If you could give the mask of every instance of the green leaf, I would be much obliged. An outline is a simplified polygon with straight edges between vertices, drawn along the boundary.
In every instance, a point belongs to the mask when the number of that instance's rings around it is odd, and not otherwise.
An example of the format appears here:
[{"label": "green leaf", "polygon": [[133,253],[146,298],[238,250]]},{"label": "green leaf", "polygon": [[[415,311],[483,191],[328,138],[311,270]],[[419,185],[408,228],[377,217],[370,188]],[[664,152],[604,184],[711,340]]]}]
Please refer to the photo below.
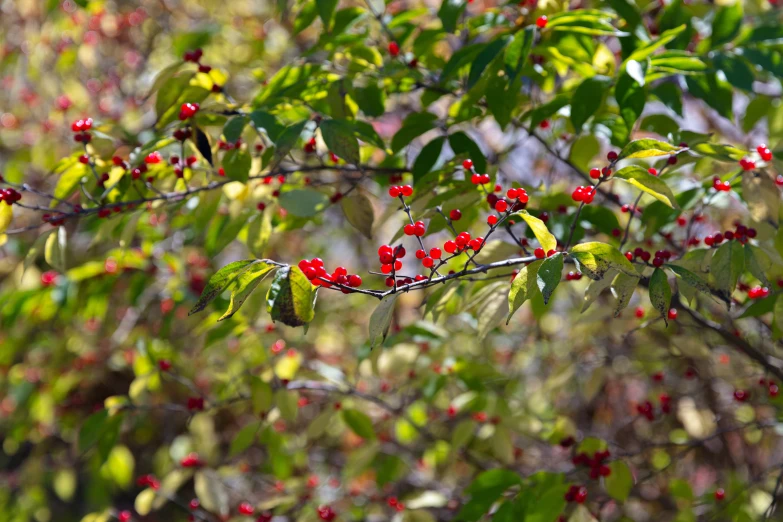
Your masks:
[{"label": "green leaf", "polygon": [[370,318],[369,327],[369,339],[370,347],[373,348],[384,341],[388,333],[393,315],[396,298],[398,294],[392,294],[383,298],[380,303],[373,312]]},{"label": "green leaf", "polygon": [[392,152],[395,154],[410,143],[414,139],[435,127],[437,116],[429,112],[417,113],[410,113],[404,120],[401,127],[393,137],[391,144]]},{"label": "green leaf", "polygon": [[278,267],[263,261],[258,261],[249,266],[247,269],[238,274],[230,286],[231,294],[229,306],[227,310],[217,321],[225,320],[235,314],[252,292],[265,277],[273,270]]},{"label": "green leaf", "polygon": [[706,294],[711,294],[712,290],[706,281],[691,271],[681,266],[670,264],[664,265],[671,270],[678,278],[688,285]]},{"label": "green leaf", "polygon": [[559,252],[542,261],[541,265],[538,270],[536,276],[537,285],[543,296],[544,304],[548,304],[552,294],[558,285],[562,276],[562,272],[564,264],[563,254]]},{"label": "green leaf", "polygon": [[255,128],[266,133],[270,140],[274,143],[278,140],[285,128],[277,119],[274,115],[264,111],[256,110],[251,113],[249,117]]},{"label": "green leaf", "polygon": [[371,202],[365,195],[360,193],[350,197],[341,199],[341,207],[345,215],[348,222],[369,239],[372,239],[372,232],[374,220],[374,210]]},{"label": "green leaf", "polygon": [[278,163],[292,150],[304,129],[307,122],[303,121],[286,127],[281,133],[275,143],[276,148],[275,153],[275,165]]},{"label": "green leaf", "polygon": [[509,42],[509,38],[501,37],[490,42],[476,57],[472,62],[471,68],[469,74],[467,84],[467,89],[470,90],[478,82],[486,68],[505,47]]},{"label": "green leaf", "polygon": [[477,476],[466,490],[467,493],[472,495],[486,491],[502,488],[503,491],[513,486],[521,485],[522,481],[519,475],[513,471],[502,469],[494,469],[492,470],[483,472]]},{"label": "green leaf", "polygon": [[376,437],[372,421],[369,416],[364,413],[354,409],[344,409],[341,411],[343,422],[357,435],[366,440],[374,440]]},{"label": "green leaf", "polygon": [[745,59],[738,55],[725,53],[717,53],[713,60],[714,67],[723,72],[728,82],[735,87],[749,92],[753,92],[753,85],[755,74],[751,67]]},{"label": "green leaf", "polygon": [[238,116],[229,120],[223,128],[223,136],[228,143],[235,143],[241,136],[249,120],[247,116]]},{"label": "green leaf", "polygon": [[459,18],[466,7],[467,3],[460,0],[443,0],[440,8],[437,13],[442,23],[443,30],[448,33],[454,33],[456,29]]},{"label": "green leaf", "polygon": [[329,203],[329,199],[324,193],[311,189],[295,189],[281,193],[278,199],[280,206],[294,216],[306,218],[313,217],[324,209]]},{"label": "green leaf", "polygon": [[316,0],[304,2],[303,7],[294,20],[294,35],[299,33],[311,25],[317,16]]},{"label": "green leaf", "polygon": [[630,184],[651,195],[663,203],[672,208],[679,208],[678,204],[671,190],[661,178],[650,174],[646,169],[636,165],[632,165],[624,167],[615,173],[612,177],[620,179]]},{"label": "green leaf", "polygon": [[549,119],[561,109],[571,103],[571,94],[557,94],[551,101],[539,106],[529,113],[530,119],[530,128],[535,129],[545,120]]},{"label": "green leaf", "polygon": [[617,501],[624,502],[627,500],[633,486],[633,476],[627,464],[621,460],[615,460],[609,464],[611,471],[610,475],[605,480],[605,486],[608,494]]},{"label": "green leaf", "polygon": [[504,290],[505,283],[499,282],[492,288],[496,288],[482,301],[477,314],[477,321],[478,339],[482,340],[487,336],[489,332],[502,323],[503,319],[509,315],[508,300]]},{"label": "green leaf", "polygon": [[210,469],[206,469],[196,472],[194,478],[194,490],[201,505],[201,508],[209,512],[219,514],[226,518],[229,513],[229,492],[218,472]]},{"label": "green leaf", "polygon": [[508,306],[509,310],[506,322],[508,324],[512,316],[527,300],[532,298],[538,290],[537,281],[537,273],[544,260],[537,260],[523,267],[512,281],[508,296]]},{"label": "green leaf", "polygon": [[248,180],[250,171],[252,164],[252,159],[247,151],[235,148],[229,151],[223,156],[222,165],[225,175],[229,179],[246,183]]},{"label": "green leaf", "polygon": [[732,106],[733,98],[733,87],[725,81],[721,79],[715,74],[702,74],[700,75],[689,75],[684,78],[690,94],[704,101],[722,116],[730,120],[734,119]]},{"label": "green leaf", "polygon": [[476,171],[482,173],[486,172],[487,166],[487,162],[483,153],[479,147],[466,133],[459,131],[448,136],[450,146],[455,155],[465,155],[466,158],[472,159]]},{"label": "green leaf", "polygon": [[710,43],[713,49],[731,41],[738,35],[741,27],[743,16],[743,2],[739,0],[735,0],[733,4],[719,7],[713,20],[712,27],[712,33]]},{"label": "green leaf", "polygon": [[604,290],[608,288],[612,285],[618,274],[617,270],[611,269],[602,278],[597,280],[590,280],[586,288],[582,306],[580,313],[585,312]]},{"label": "green leaf", "polygon": [[261,261],[253,259],[248,259],[231,263],[218,270],[208,281],[199,299],[192,309],[189,311],[189,315],[202,311],[209,303],[222,293],[235,281],[237,277],[251,266]]},{"label": "green leaf", "polygon": [[626,61],[634,60],[639,62],[649,57],[658,49],[664,46],[676,38],[681,33],[688,27],[684,24],[677,27],[665,31],[660,34],[658,38],[646,44],[641,46],[632,52],[628,57]]},{"label": "green leaf", "polygon": [[377,83],[372,83],[362,88],[356,88],[354,91],[354,97],[359,107],[365,115],[372,117],[377,117],[382,116],[385,112],[385,105],[386,95],[384,90],[379,87]]},{"label": "green leaf", "polygon": [[320,125],[322,136],[328,148],[338,156],[351,164],[360,164],[360,153],[359,144],[350,125],[344,121],[331,119],[322,121]]},{"label": "green leaf", "polygon": [[272,406],[273,402],[273,391],[270,385],[266,382],[257,377],[253,377],[251,383],[251,401],[253,412],[257,415],[268,412]]},{"label": "green leaf", "polygon": [[650,279],[649,288],[649,294],[650,300],[653,306],[659,313],[667,325],[668,323],[667,317],[671,302],[671,290],[665,272],[659,268],[656,267]]},{"label": "green leaf", "polygon": [[643,158],[671,155],[686,150],[680,147],[671,145],[667,143],[652,139],[640,139],[629,142],[622,150],[618,156],[618,160],[622,159]]},{"label": "green leaf", "polygon": [[597,242],[590,242],[577,245],[571,248],[569,255],[577,262],[580,272],[595,280],[600,280],[611,268],[630,276],[637,277],[638,273],[631,262],[616,248],[608,244]]},{"label": "green leaf", "polygon": [[425,175],[431,171],[440,156],[446,137],[437,137],[425,145],[415,160],[412,170],[414,181],[415,182],[419,180]]},{"label": "green leaf", "polygon": [[[628,305],[640,280],[640,276],[633,276],[623,273],[618,273],[612,283],[612,292],[615,297],[616,301],[614,312],[614,316],[617,317]],[[590,283],[592,284],[598,283],[594,281]],[[607,275],[604,279],[608,279]]]},{"label": "green leaf", "polygon": [[236,435],[232,441],[229,450],[229,457],[233,457],[243,452],[247,449],[254,443],[259,432],[261,425],[260,421],[254,421],[243,427]]},{"label": "green leaf", "polygon": [[770,267],[772,263],[765,252],[759,248],[749,244],[744,244],[745,258],[745,265],[754,277],[755,277],[765,286],[772,286],[766,276],[764,266]]},{"label": "green leaf", "polygon": [[736,287],[739,278],[744,269],[744,262],[745,258],[742,245],[736,241],[728,241],[718,248],[714,254],[710,266],[710,272],[711,278],[714,282],[714,286],[729,295],[733,292]]},{"label": "green leaf", "polygon": [[286,266],[277,271],[267,294],[267,310],[270,314],[273,321],[280,321],[284,324],[294,327],[304,325],[312,321],[314,314],[314,305],[317,287],[312,284],[297,266]]},{"label": "green leaf", "polygon": [[[46,241],[44,251],[44,257],[47,263],[58,271],[62,273],[66,272],[67,268],[67,232],[65,227],[58,227],[57,231],[49,236]],[[0,208],[0,233],[3,232],[2,220],[3,213],[6,212],[10,215],[11,206],[3,204]],[[7,212],[3,207],[8,207]]]},{"label": "green leaf", "polygon": [[79,452],[83,454],[91,448],[98,442],[105,431],[109,413],[107,409],[102,409],[88,416],[79,431],[78,444]]},{"label": "green leaf", "polygon": [[325,28],[329,28],[334,12],[339,0],[314,0],[317,7],[319,16],[322,20]]},{"label": "green leaf", "polygon": [[574,93],[571,105],[571,121],[574,127],[579,131],[588,119],[598,110],[602,103],[605,95],[611,85],[612,80],[605,76],[598,75],[593,77],[585,79],[577,88]]},{"label": "green leaf", "polygon": [[538,218],[530,214],[525,210],[512,214],[509,219],[520,218],[524,220],[534,235],[545,252],[557,249],[557,240],[549,231],[544,222]]},{"label": "green leaf", "polygon": [[265,251],[272,233],[272,211],[265,211],[254,217],[248,226],[247,231],[246,244],[250,253],[257,257],[261,258],[265,255]]},{"label": "green leaf", "polygon": [[536,32],[536,26],[530,25],[523,30],[516,33],[512,41],[506,48],[504,54],[504,62],[506,66],[511,72],[510,76],[512,80],[519,74],[526,63],[531,49],[535,40]]},{"label": "green leaf", "polygon": [[571,146],[569,154],[569,160],[579,168],[584,171],[588,170],[593,158],[597,155],[600,150],[601,145],[597,137],[591,134],[585,134],[576,139]]},{"label": "green leaf", "polygon": [[769,114],[771,114],[772,104],[771,98],[763,96],[755,96],[750,102],[746,108],[742,124],[742,128],[743,132],[748,133],[755,127],[760,120]]}]

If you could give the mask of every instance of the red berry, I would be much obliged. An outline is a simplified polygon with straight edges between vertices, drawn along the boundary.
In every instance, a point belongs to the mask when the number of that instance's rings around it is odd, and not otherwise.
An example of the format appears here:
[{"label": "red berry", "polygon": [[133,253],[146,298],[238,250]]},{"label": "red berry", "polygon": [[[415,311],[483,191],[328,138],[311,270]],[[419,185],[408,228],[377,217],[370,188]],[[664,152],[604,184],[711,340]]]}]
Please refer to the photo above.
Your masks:
[{"label": "red berry", "polygon": [[540,16],[536,21],[536,25],[538,28],[542,28],[546,27],[548,20],[546,16]]},{"label": "red berry", "polygon": [[734,391],[733,395],[735,400],[739,402],[746,402],[749,398],[749,394],[748,392],[744,390],[739,389]]},{"label": "red berry", "polygon": [[254,511],[254,507],[249,503],[247,502],[243,502],[239,505],[238,510],[238,512],[243,515],[252,515]]},{"label": "red berry", "polygon": [[422,265],[427,268],[431,268],[434,264],[434,260],[430,257],[428,256],[422,259]]},{"label": "red berry", "polygon": [[668,311],[667,316],[669,320],[676,320],[678,315],[678,311],[674,308],[670,308]]},{"label": "red berry", "polygon": [[403,185],[405,186],[400,187],[402,195],[403,195],[407,197],[411,196],[413,193],[413,187],[409,185]]},{"label": "red berry", "polygon": [[388,48],[389,54],[393,57],[395,57],[399,55],[400,50],[399,45],[398,43],[393,41],[388,44]]},{"label": "red berry", "polygon": [[635,317],[640,319],[644,317],[645,313],[643,308],[641,307],[637,307],[635,310]]},{"label": "red berry", "polygon": [[449,240],[444,243],[443,249],[448,253],[452,254],[456,251],[457,247],[457,244],[453,241]]},{"label": "red berry", "polygon": [[657,169],[651,167],[651,168],[648,169],[648,173],[654,176],[658,176],[658,172]]},{"label": "red berry", "polygon": [[496,202],[495,206],[495,210],[498,212],[502,213],[506,211],[508,207],[508,206],[505,200],[500,200]]},{"label": "red berry", "polygon": [[415,253],[415,257],[420,260],[425,258],[427,255],[426,251],[422,249],[418,249]]},{"label": "red berry", "polygon": [[121,522],[128,522],[131,520],[132,516],[131,512],[127,510],[122,510],[124,511],[119,512],[117,516],[118,521]]},{"label": "red berry", "polygon": [[714,496],[717,502],[718,501],[722,501],[725,497],[725,492],[723,488],[719,488],[715,490]]},{"label": "red berry", "polygon": [[536,258],[541,259],[542,259],[547,256],[544,250],[544,249],[539,247],[534,250],[534,254]]},{"label": "red berry", "polygon": [[473,167],[473,161],[470,159],[465,159],[462,164],[464,169],[469,170],[471,170]]},{"label": "red berry", "polygon": [[391,188],[390,186],[388,193],[390,197],[395,198],[399,197],[401,193],[400,187],[396,186],[392,186]]},{"label": "red berry", "polygon": [[440,249],[436,247],[432,247],[430,251],[430,256],[434,259],[440,259],[442,255],[442,253]]},{"label": "red berry", "polygon": [[158,361],[158,366],[161,371],[167,371],[171,369],[172,365],[172,364],[169,360],[165,359],[162,359]]},{"label": "red berry", "polygon": [[610,151],[607,155],[607,159],[610,161],[615,161],[618,157],[618,156],[617,152],[613,151]]},{"label": "red berry", "polygon": [[498,223],[498,217],[494,215],[490,215],[489,217],[488,215],[487,221],[488,225],[493,226]]},{"label": "red berry", "polygon": [[590,177],[593,179],[599,179],[601,175],[601,173],[600,169],[596,168],[592,168],[589,172]]}]

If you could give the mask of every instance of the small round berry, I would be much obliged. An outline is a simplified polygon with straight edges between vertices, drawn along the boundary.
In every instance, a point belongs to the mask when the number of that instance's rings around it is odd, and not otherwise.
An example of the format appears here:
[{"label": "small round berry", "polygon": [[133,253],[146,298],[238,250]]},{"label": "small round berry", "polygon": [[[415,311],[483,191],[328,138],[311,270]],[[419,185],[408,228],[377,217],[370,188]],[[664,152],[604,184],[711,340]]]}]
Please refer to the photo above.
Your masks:
[{"label": "small round berry", "polygon": [[613,151],[611,151],[607,154],[607,158],[609,161],[613,161],[617,160],[618,156],[617,152]]},{"label": "small round berry", "polygon": [[388,193],[390,197],[395,198],[399,197],[401,193],[400,187],[396,186],[392,186],[391,188],[390,186]]},{"label": "small round berry", "polygon": [[463,168],[467,170],[471,170],[473,167],[473,161],[470,159],[465,159],[462,164]]},{"label": "small round berry", "polygon": [[716,501],[720,501],[724,500],[725,496],[725,492],[723,488],[717,488],[714,493],[714,497]]},{"label": "small round berry", "polygon": [[495,210],[498,212],[502,213],[506,211],[508,207],[507,202],[504,200],[500,200],[496,202],[495,206]]},{"label": "small round berry", "polygon": [[461,211],[458,209],[452,209],[449,214],[449,218],[453,221],[457,221],[461,219],[462,215]]},{"label": "small round berry", "polygon": [[243,515],[252,515],[254,511],[254,507],[249,503],[247,502],[243,502],[239,505],[238,510],[238,512]]},{"label": "small round berry", "polygon": [[412,196],[413,192],[413,187],[409,185],[405,185],[401,187],[400,187],[402,195],[407,197]]},{"label": "small round berry", "polygon": [[733,395],[734,399],[738,402],[745,402],[749,399],[750,395],[747,391],[740,389],[738,389],[734,391]]},{"label": "small round berry", "polygon": [[434,259],[439,259],[442,257],[442,253],[440,249],[436,247],[432,247],[430,251],[430,256]]},{"label": "small round berry", "polygon": [[420,260],[425,258],[427,255],[426,251],[422,249],[418,249],[415,253],[415,257]]},{"label": "small round berry", "polygon": [[117,518],[119,522],[128,522],[131,520],[132,516],[131,512],[128,510],[123,510],[117,514]]},{"label": "small round berry", "polygon": [[389,54],[393,57],[394,57],[398,56],[400,52],[400,48],[398,43],[393,41],[388,44],[388,48]]},{"label": "small round berry", "polygon": [[487,223],[489,226],[493,226],[497,224],[498,220],[498,217],[494,215],[490,215],[487,219]]},{"label": "small round berry", "polygon": [[657,169],[651,167],[651,168],[648,169],[648,173],[651,175],[656,176],[658,176],[658,172]]},{"label": "small round berry", "polygon": [[678,315],[678,311],[674,308],[670,308],[668,311],[667,316],[669,320],[676,320]]},{"label": "small round berry", "polygon": [[592,168],[589,172],[590,177],[593,179],[599,179],[601,175],[601,170],[597,168]]},{"label": "small round berry", "polygon": [[542,28],[546,27],[548,21],[547,16],[539,16],[536,21],[536,25],[538,28]]},{"label": "small round berry", "polygon": [[422,265],[427,268],[432,268],[433,264],[434,266],[434,261],[431,257],[427,256],[422,260]]},{"label": "small round berry", "polygon": [[457,244],[453,241],[449,240],[444,243],[443,249],[448,253],[452,254],[456,251],[457,247]]},{"label": "small round berry", "polygon": [[542,259],[546,257],[546,253],[545,253],[544,249],[539,247],[534,250],[534,254],[537,259]]}]

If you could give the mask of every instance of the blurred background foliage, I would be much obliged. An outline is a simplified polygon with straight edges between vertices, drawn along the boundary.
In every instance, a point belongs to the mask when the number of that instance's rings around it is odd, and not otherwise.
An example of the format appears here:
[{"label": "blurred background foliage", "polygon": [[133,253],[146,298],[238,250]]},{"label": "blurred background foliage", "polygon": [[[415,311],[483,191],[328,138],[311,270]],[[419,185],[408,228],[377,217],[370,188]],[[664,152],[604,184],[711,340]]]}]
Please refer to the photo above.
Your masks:
[{"label": "blurred background foliage", "polygon": [[[318,256],[330,267],[345,265],[373,288],[383,288],[383,276],[373,275],[377,245],[399,235],[398,208],[384,199],[391,175],[347,181],[334,172],[318,172],[328,153],[320,138],[317,159],[294,152],[309,171],[294,171],[285,185],[319,189],[322,198],[303,209],[297,201],[274,203],[273,187],[228,185],[201,198],[4,236],[0,257],[0,521],[105,521],[131,514],[133,520],[246,520],[239,504],[252,503],[255,519],[273,513],[281,520],[329,520],[317,507],[329,504],[340,520],[478,520],[498,502],[493,520],[735,520],[782,519],[771,507],[780,493],[781,441],[779,382],[751,353],[780,370],[779,320],[772,313],[781,278],[778,187],[768,190],[763,207],[743,194],[713,197],[712,177],[735,181],[736,160],[765,140],[780,161],[782,132],[780,9],[766,1],[740,2],[739,20],[726,2],[531,2],[340,2],[330,30],[344,22],[346,33],[330,38],[319,9],[337,2],[8,0],[0,3],[0,169],[6,180],[50,192],[83,151],[73,143],[72,120],[90,116],[100,123],[92,153],[103,161],[158,149],[176,155],[178,144],[163,143],[157,102],[187,51],[203,47],[203,90],[219,85],[200,118],[214,145],[236,107],[264,108],[285,124],[307,120],[313,113],[368,121],[383,147],[362,146],[365,163],[413,172],[417,179],[466,193],[441,202],[444,210],[462,209],[458,230],[481,230],[487,209],[474,189],[451,178],[467,156],[484,163],[495,181],[529,187],[533,209],[562,243],[574,218],[572,171],[602,166],[606,151],[622,148],[630,137],[656,137],[672,143],[734,144],[681,156],[676,168],[654,158],[688,217],[688,233],[701,237],[741,222],[758,228],[758,245],[770,258],[761,271],[743,271],[730,315],[716,298],[684,296],[701,314],[662,324],[643,290],[634,293],[617,319],[615,298],[606,291],[581,315],[588,278],[565,281],[549,306],[538,295],[505,326],[481,321],[506,302],[511,268],[496,278],[400,295],[384,345],[371,350],[366,328],[378,301],[365,295],[321,291],[309,331],[271,323],[263,291],[252,293],[240,312],[218,323],[230,300],[222,294],[205,313],[188,316],[211,275],[232,260],[261,256],[291,264]],[[437,81],[454,54],[470,43],[492,44],[509,27],[521,27],[572,8],[599,8],[619,17],[544,41],[525,65],[520,94],[469,91],[483,78],[477,51],[453,70],[452,84]],[[650,86],[629,130],[622,100],[615,105],[603,98],[613,81],[580,98],[579,79],[600,73],[614,79],[633,50],[682,23],[688,28],[666,46],[672,54],[640,75]],[[629,245],[656,250],[683,239],[679,213],[648,198]],[[633,203],[636,192],[616,187],[617,203],[585,207],[574,242],[589,236],[618,245],[628,217],[618,204]],[[314,66],[298,72],[322,83],[290,94],[265,89],[283,66],[306,62]],[[373,227],[357,219],[334,195],[352,189],[370,202]],[[593,479],[572,457],[608,449],[609,475]],[[392,138],[427,110],[447,121],[442,129],[428,121],[398,148]],[[439,153],[414,167],[441,130],[450,134],[451,156]],[[486,262],[517,256],[521,248],[506,238],[484,253]],[[771,298],[753,304],[746,292],[764,278],[772,290]],[[405,47],[404,62],[388,60],[389,28]],[[40,214],[15,209],[14,226],[38,226]],[[353,99],[335,104],[333,85],[344,77]],[[565,502],[571,484],[587,487],[586,503]],[[473,92],[456,102],[431,84]],[[443,235],[446,222],[430,212],[430,233]],[[575,127],[575,111],[583,104],[595,108]],[[251,172],[270,166],[270,156],[256,155]],[[509,127],[505,115],[524,119],[528,128]],[[377,85],[350,82],[367,74]],[[455,130],[469,137],[462,151]]]}]

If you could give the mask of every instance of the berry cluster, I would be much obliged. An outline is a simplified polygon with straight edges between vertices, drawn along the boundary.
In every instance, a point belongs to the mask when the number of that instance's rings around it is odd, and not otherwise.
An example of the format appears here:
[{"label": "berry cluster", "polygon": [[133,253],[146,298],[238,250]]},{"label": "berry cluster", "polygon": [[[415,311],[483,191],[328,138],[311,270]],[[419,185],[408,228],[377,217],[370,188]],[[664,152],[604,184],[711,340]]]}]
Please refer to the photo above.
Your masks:
[{"label": "berry cluster", "polygon": [[81,143],[89,143],[91,140],[91,135],[88,131],[92,128],[93,122],[92,118],[87,118],[74,121],[71,126],[71,130],[75,133],[74,137],[74,141]]},{"label": "berry cluster", "polygon": [[197,162],[197,158],[194,156],[190,156],[184,159],[184,165],[182,159],[175,155],[172,155],[169,160],[169,162],[174,168],[174,172],[177,178],[183,178],[184,172],[185,167],[193,167]]},{"label": "berry cluster", "polygon": [[779,388],[777,384],[771,379],[767,380],[762,377],[759,381],[760,386],[767,388],[768,394],[770,398],[774,398],[778,396],[779,392]]},{"label": "berry cluster", "polygon": [[192,62],[198,64],[203,55],[202,49],[198,48],[197,49],[184,52],[183,60],[187,62]]},{"label": "berry cluster", "polygon": [[390,186],[388,193],[390,197],[397,198],[402,196],[407,197],[412,196],[413,192],[413,187],[410,185],[405,185],[403,186]]},{"label": "berry cluster", "polygon": [[4,202],[10,206],[14,203],[19,201],[22,197],[21,193],[12,188],[5,188],[0,190],[0,202]]},{"label": "berry cluster", "polygon": [[201,106],[197,103],[189,103],[187,102],[182,104],[180,109],[179,116],[179,120],[183,121],[193,117],[197,113]]},{"label": "berry cluster", "polygon": [[[355,288],[361,286],[362,280],[360,276],[355,274],[348,274],[344,267],[337,267],[331,275],[325,270],[323,262],[320,258],[315,258],[309,260],[303,259],[297,264],[304,274],[313,285],[329,288],[334,284]],[[350,293],[350,289],[344,288],[343,293]]]},{"label": "berry cluster", "polygon": [[[731,191],[731,185],[729,181],[723,181],[717,176],[713,178],[713,187],[716,191],[721,192],[727,192]],[[751,170],[756,167],[751,161],[752,167],[746,169],[744,164],[743,167],[746,170]]]},{"label": "berry cluster", "polygon": [[180,466],[187,468],[191,468],[200,467],[204,464],[197,453],[192,452],[187,455],[180,460]]},{"label": "berry cluster", "polygon": [[596,193],[596,188],[592,186],[588,187],[583,186],[579,186],[573,191],[572,195],[572,199],[577,202],[580,202],[586,204],[590,204],[593,200]]},{"label": "berry cluster", "polygon": [[728,230],[723,233],[717,233],[713,235],[709,235],[704,238],[704,242],[707,246],[716,247],[720,245],[725,239],[726,241],[735,240],[743,244],[747,243],[749,239],[754,239],[757,235],[757,231],[753,228],[749,228],[739,223],[735,223],[735,231]]},{"label": "berry cluster", "polygon": [[567,502],[575,502],[579,504],[583,504],[587,500],[588,494],[587,490],[584,486],[570,485],[569,490],[565,493],[564,497]]},{"label": "berry cluster", "polygon": [[154,475],[148,474],[147,475],[143,475],[138,478],[136,482],[138,487],[149,487],[154,490],[158,490],[160,486],[160,482]]},{"label": "berry cluster", "polygon": [[327,522],[333,521],[336,517],[335,511],[329,506],[319,506],[317,509],[317,514],[320,520]]},{"label": "berry cluster", "polygon": [[191,137],[191,131],[188,127],[174,130],[173,136],[177,141],[183,142],[187,139]]},{"label": "berry cluster", "polygon": [[610,456],[610,453],[607,449],[602,451],[596,451],[592,457],[583,452],[579,453],[572,458],[572,461],[575,466],[582,466],[589,467],[590,469],[589,475],[591,479],[596,480],[600,477],[608,477],[611,473],[611,469],[605,463]]},{"label": "berry cluster", "polygon": [[770,290],[766,287],[757,286],[748,290],[748,298],[752,300],[769,297]]}]

